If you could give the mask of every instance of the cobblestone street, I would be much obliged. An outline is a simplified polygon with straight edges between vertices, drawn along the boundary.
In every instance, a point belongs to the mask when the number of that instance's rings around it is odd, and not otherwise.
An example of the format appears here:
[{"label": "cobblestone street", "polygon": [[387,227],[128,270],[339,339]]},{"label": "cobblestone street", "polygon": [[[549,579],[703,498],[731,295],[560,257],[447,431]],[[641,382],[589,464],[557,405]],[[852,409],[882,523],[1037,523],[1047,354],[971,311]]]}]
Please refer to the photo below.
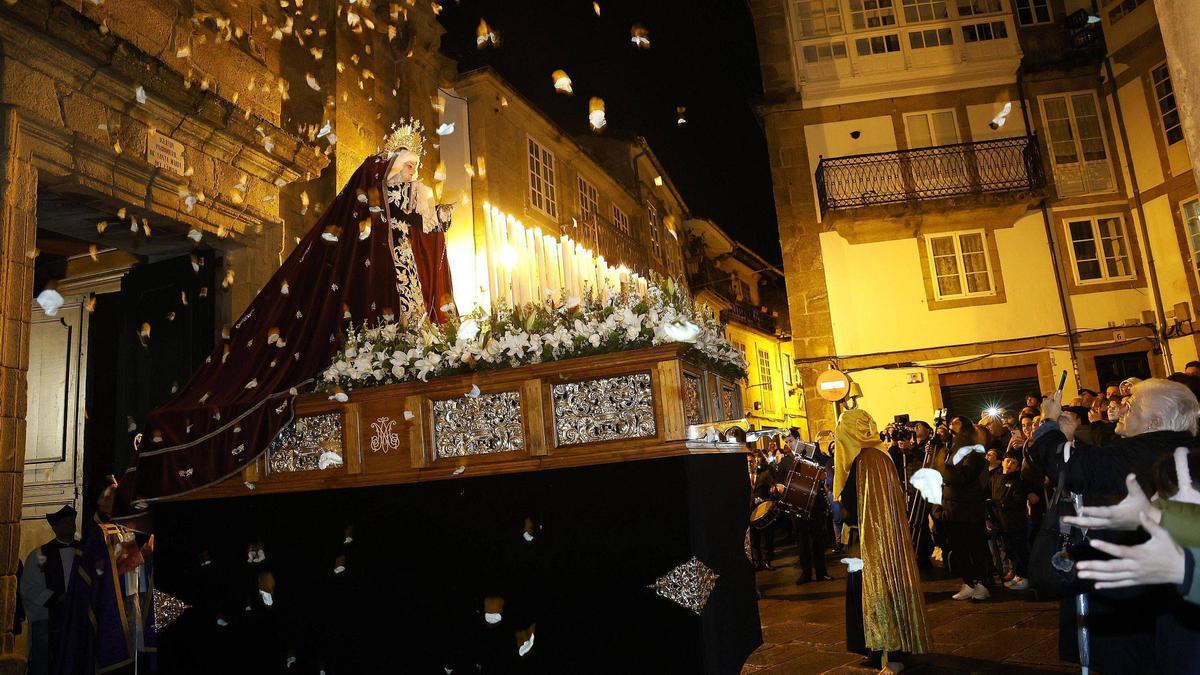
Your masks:
[{"label": "cobblestone street", "polygon": [[[980,603],[954,601],[951,597],[961,584],[938,569],[924,574],[924,591],[934,642],[934,653],[914,657],[913,673],[1056,673],[1078,671],[1057,658],[1057,602],[1036,602],[1032,592],[1014,592],[992,588],[993,599]],[[871,673],[879,671],[860,656],[845,652],[845,568],[830,555],[830,574],[835,580],[796,586],[795,552],[789,547],[777,553],[773,571],[759,573],[758,578],[763,596],[759,603],[764,643],[748,660],[742,674],[787,675],[830,673]]]}]

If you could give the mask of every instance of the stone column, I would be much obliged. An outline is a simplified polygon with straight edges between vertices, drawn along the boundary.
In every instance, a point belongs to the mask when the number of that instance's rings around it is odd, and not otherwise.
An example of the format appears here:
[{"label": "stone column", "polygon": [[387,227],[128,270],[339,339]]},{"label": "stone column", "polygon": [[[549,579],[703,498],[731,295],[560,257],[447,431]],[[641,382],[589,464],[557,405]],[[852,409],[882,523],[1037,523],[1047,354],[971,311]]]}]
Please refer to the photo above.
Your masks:
[{"label": "stone column", "polygon": [[33,259],[30,255],[36,243],[36,215],[37,173],[20,150],[18,138],[18,116],[12,106],[0,106],[0,265],[0,675],[25,673],[25,658],[14,651],[13,619],[17,597],[16,569],[18,560],[25,446],[25,425],[32,289],[34,273]]},{"label": "stone column", "polygon": [[817,209],[812,188],[812,174],[804,142],[802,112],[795,110],[773,110],[768,107],[761,110],[769,151],[786,284],[793,345],[798,370],[805,394],[805,407],[811,435],[835,427],[836,407],[819,396],[816,387],[816,377],[827,368],[828,362],[809,360],[818,357],[832,357],[836,354],[824,271],[820,237],[822,225],[817,219]]},{"label": "stone column", "polygon": [[[1170,75],[1193,167],[1200,167],[1200,41],[1196,36],[1195,26],[1200,25],[1200,3],[1181,0],[1155,0],[1158,22],[1165,48]],[[1200,171],[1193,174],[1200,187]]]}]

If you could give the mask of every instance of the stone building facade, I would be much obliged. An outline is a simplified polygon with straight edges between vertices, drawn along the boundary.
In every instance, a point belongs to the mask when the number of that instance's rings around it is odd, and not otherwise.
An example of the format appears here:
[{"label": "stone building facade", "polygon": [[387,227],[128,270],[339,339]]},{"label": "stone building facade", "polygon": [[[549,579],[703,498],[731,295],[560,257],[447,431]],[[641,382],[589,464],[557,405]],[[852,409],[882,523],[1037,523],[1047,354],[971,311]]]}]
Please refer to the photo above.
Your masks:
[{"label": "stone building facade", "polygon": [[859,404],[886,422],[899,413],[926,420],[944,406],[975,417],[982,391],[1012,400],[1018,391],[1051,390],[1061,370],[1070,372],[1068,387],[1097,387],[1128,375],[1166,374],[1197,357],[1197,337],[1192,324],[1198,301],[1196,182],[1184,127],[1188,102],[1175,94],[1173,65],[1153,2],[1050,0],[900,0],[870,4],[843,0],[756,0],[752,2],[766,97],[758,109],[768,138],[794,340],[813,431],[832,426],[836,410],[813,392],[816,375],[832,365],[851,372],[864,392]]},{"label": "stone building facade", "polygon": [[[185,3],[138,0],[116,2],[24,0],[0,5],[0,189],[0,461],[0,673],[24,672],[10,624],[17,601],[15,572],[20,555],[50,536],[42,515],[67,503],[86,510],[82,431],[49,438],[33,432],[35,447],[27,448],[27,438],[42,417],[82,427],[89,411],[81,404],[87,371],[73,372],[58,392],[45,388],[56,379],[46,351],[60,333],[73,357],[81,360],[92,308],[119,294],[136,270],[190,257],[197,273],[214,281],[147,323],[137,336],[150,341],[177,330],[168,323],[193,312],[208,298],[209,327],[236,317],[364,157],[378,149],[389,125],[406,114],[431,122],[438,88],[453,77],[455,65],[438,52],[442,30],[429,3],[397,3],[352,16],[345,3],[200,0]],[[68,302],[55,320],[37,321],[33,297],[49,278],[53,279]],[[28,387],[40,386],[36,414],[30,417]],[[113,336],[135,337],[122,327]],[[422,171],[432,174],[437,155]]]}]

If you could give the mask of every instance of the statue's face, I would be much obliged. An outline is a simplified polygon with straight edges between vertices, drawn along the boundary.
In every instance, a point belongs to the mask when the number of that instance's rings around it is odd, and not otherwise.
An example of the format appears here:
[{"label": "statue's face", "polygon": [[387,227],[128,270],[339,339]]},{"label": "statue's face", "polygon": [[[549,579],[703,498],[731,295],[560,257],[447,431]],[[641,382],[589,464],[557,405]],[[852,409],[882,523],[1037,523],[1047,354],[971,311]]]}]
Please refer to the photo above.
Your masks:
[{"label": "statue's face", "polygon": [[419,159],[415,154],[403,149],[402,149],[399,156],[392,163],[389,170],[388,178],[388,182],[410,182],[414,180],[416,176],[419,163]]}]

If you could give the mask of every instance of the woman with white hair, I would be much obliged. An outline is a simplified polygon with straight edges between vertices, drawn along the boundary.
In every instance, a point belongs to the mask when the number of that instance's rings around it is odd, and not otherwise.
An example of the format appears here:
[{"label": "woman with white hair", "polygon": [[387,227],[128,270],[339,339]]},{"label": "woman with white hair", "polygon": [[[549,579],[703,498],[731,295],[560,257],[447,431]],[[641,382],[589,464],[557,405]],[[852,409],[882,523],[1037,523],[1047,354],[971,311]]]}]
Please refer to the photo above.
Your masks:
[{"label": "woman with white hair", "polygon": [[[1160,458],[1172,454],[1177,447],[1197,447],[1196,431],[1200,412],[1200,402],[1186,385],[1156,377],[1133,384],[1126,412],[1115,428],[1116,437],[1099,447],[1086,445],[1076,438],[1076,429],[1087,422],[1062,413],[1060,391],[1042,403],[1043,425],[1035,432],[1029,456],[1033,465],[1025,473],[1042,473],[1056,484],[1061,471],[1066,491],[1081,495],[1086,506],[1107,506],[1120,502],[1127,494],[1126,476],[1132,474],[1147,494],[1152,493],[1153,466]],[[1161,588],[1141,592],[1103,590],[1090,592],[1091,606],[1087,621],[1091,636],[1091,667],[1102,673],[1178,672],[1173,663],[1200,662],[1200,641],[1195,645],[1163,652],[1155,649],[1156,624],[1172,620],[1166,606],[1156,595]],[[1060,632],[1060,656],[1065,660],[1078,660],[1073,597],[1061,603]],[[1092,538],[1123,545],[1138,545],[1147,538],[1142,532],[1089,531]]]}]

